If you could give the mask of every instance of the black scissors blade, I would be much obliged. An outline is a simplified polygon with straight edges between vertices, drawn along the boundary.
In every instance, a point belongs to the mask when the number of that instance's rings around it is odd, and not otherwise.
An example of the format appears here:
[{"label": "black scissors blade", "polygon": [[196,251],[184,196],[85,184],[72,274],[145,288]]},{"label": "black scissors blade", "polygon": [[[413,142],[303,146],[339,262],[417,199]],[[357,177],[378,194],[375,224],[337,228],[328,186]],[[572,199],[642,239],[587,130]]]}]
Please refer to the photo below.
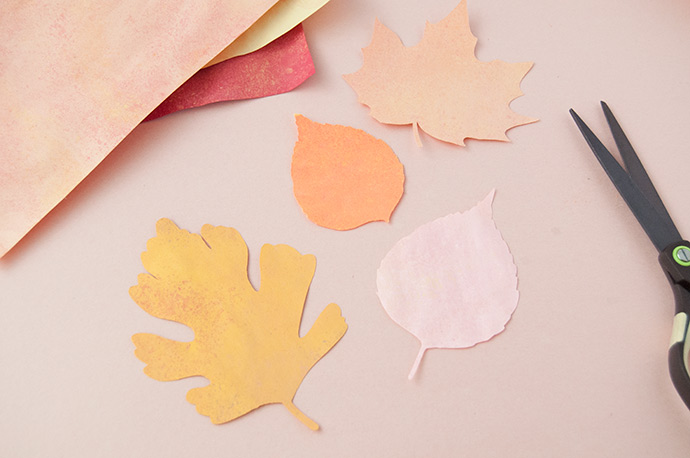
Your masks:
[{"label": "black scissors blade", "polygon": [[608,105],[602,101],[601,105],[624,164],[626,170],[628,174],[637,187],[654,207],[660,218],[669,226],[675,229],[675,225],[639,158]]},{"label": "black scissors blade", "polygon": [[[683,240],[672,221],[652,183],[628,140],[607,105],[602,102],[602,106],[617,144],[622,147],[621,154],[625,162],[633,171],[630,173],[623,168],[574,110],[570,110],[571,115],[594,154],[656,248],[661,251],[669,245]],[[659,201],[653,204],[654,199]]]}]

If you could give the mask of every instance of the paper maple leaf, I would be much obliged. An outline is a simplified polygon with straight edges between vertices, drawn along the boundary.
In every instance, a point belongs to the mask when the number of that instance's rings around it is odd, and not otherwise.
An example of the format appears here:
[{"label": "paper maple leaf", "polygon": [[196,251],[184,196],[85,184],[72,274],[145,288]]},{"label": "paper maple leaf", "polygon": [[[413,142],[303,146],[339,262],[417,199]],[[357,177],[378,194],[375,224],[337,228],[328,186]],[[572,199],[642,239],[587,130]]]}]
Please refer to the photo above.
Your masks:
[{"label": "paper maple leaf", "polygon": [[363,50],[364,63],[361,69],[343,77],[357,93],[360,102],[370,107],[372,117],[383,123],[401,125],[412,124],[417,142],[421,146],[418,133],[418,126],[437,139],[464,146],[464,139],[469,138],[488,140],[509,141],[505,134],[508,129],[536,121],[536,119],[517,114],[508,107],[511,101],[522,94],[519,86],[522,79],[532,66],[532,63],[508,63],[500,61],[482,62],[476,59],[474,51],[477,40],[470,31],[466,4],[464,0],[446,18],[434,25],[427,22],[422,40],[413,47],[405,47],[395,33],[376,20],[371,44]]},{"label": "paper maple leaf", "polygon": [[157,236],[149,240],[141,261],[150,274],[139,274],[137,285],[130,288],[130,295],[139,306],[153,316],[182,323],[194,330],[195,339],[190,342],[175,341],[151,334],[137,334],[133,336],[137,357],[148,365],[143,369],[148,376],[161,381],[177,380],[192,376],[205,376],[210,382],[207,386],[191,389],[186,399],[196,406],[198,412],[209,417],[216,424],[227,422],[265,404],[280,403],[311,429],[318,430],[318,425],[299,410],[292,401],[301,382],[312,366],[336,344],[348,328],[336,304],[329,304],[322,312],[309,332],[302,338],[298,334],[306,295],[315,270],[315,258],[311,255],[302,255],[287,245],[263,245],[260,256],[261,286],[256,291],[247,278],[248,249],[239,233],[231,228],[207,225],[202,227],[201,236],[180,229],[168,219],[161,219],[157,224]]}]

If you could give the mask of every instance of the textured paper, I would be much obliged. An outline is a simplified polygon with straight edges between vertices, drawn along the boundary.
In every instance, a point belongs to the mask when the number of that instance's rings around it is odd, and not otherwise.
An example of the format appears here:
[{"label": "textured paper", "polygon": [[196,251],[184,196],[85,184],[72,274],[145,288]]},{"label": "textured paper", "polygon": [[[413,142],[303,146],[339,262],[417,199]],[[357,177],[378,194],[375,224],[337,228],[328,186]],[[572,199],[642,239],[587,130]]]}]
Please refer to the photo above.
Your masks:
[{"label": "textured paper", "polygon": [[147,117],[145,122],[180,110],[197,107],[216,102],[256,98],[274,95],[290,91],[301,84],[314,73],[314,65],[311,58],[302,26],[300,24],[286,34],[264,47],[252,53],[230,59],[200,70],[172,94]]},{"label": "textured paper", "polygon": [[149,113],[186,80],[246,29],[274,4],[276,0],[212,0],[201,3],[189,0],[181,0],[172,7],[164,1],[107,0],[88,2],[73,0],[38,0],[29,2],[0,2],[0,123],[3,129],[0,144],[0,255],[4,254],[56,205]]},{"label": "textured paper", "polygon": [[377,292],[384,309],[394,321],[419,339],[421,347],[409,377],[413,377],[426,350],[432,348],[468,348],[485,341],[503,331],[518,303],[517,270],[508,247],[494,223],[491,206],[494,195],[494,190],[474,208],[465,212],[452,214],[423,225],[397,243],[383,259],[377,273]]},{"label": "textured paper", "polygon": [[292,177],[294,194],[301,208],[310,220],[323,227],[339,230],[349,230],[373,221],[387,221],[403,195],[404,179],[403,167],[391,148],[383,141],[375,138],[363,131],[351,127],[316,123],[301,115],[296,115],[299,137],[295,145],[292,161]]},{"label": "textured paper", "polygon": [[326,4],[329,0],[280,0],[248,29],[205,66],[213,65],[230,58],[256,51],[292,29]]},{"label": "textured paper", "polygon": [[198,412],[209,417],[216,424],[230,421],[266,404],[280,403],[312,430],[318,429],[318,425],[294,405],[293,398],[305,375],[343,336],[347,327],[337,304],[329,304],[321,313],[312,327],[303,338],[299,336],[300,322],[307,293],[315,271],[315,258],[311,255],[302,255],[287,245],[263,245],[260,256],[261,282],[259,290],[254,289],[247,277],[248,251],[243,239],[235,229],[208,225],[202,227],[201,236],[180,229],[168,219],[161,219],[157,224],[157,236],[147,242],[147,251],[142,254],[142,261],[149,274],[139,274],[137,285],[130,288],[130,295],[139,306],[153,316],[182,323],[193,329],[195,338],[190,342],[173,341],[153,334],[137,334],[133,336],[137,357],[147,364],[145,373],[156,380],[169,381],[194,376],[204,376],[211,382],[207,385],[187,391],[187,400],[196,406]]},{"label": "textured paper", "polygon": [[417,143],[421,146],[418,127],[437,139],[463,146],[466,138],[489,140],[509,141],[504,132],[511,128],[536,121],[536,119],[517,114],[508,107],[511,101],[521,95],[520,82],[533,63],[508,63],[500,61],[482,62],[476,59],[474,52],[477,39],[471,34],[465,0],[463,0],[446,18],[436,24],[427,23],[421,42],[412,47],[405,47],[395,33],[376,21],[371,45],[363,49],[364,63],[362,69],[343,77],[356,92],[361,103],[371,107],[371,116],[383,123],[403,125],[412,123]]}]

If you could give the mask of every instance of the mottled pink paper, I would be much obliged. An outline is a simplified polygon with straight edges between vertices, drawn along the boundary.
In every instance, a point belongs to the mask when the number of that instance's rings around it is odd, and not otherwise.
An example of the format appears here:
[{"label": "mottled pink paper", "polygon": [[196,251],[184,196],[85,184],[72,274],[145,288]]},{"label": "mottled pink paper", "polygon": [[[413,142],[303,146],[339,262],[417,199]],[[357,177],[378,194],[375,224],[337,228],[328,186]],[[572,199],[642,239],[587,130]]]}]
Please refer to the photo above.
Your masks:
[{"label": "mottled pink paper", "polygon": [[288,92],[300,85],[315,71],[301,23],[282,36],[260,49],[251,53],[229,59],[200,70],[157,107],[144,121],[152,120],[180,110],[197,107],[216,102],[257,98]]},{"label": "mottled pink paper", "polygon": [[425,350],[432,348],[466,348],[488,340],[503,331],[518,303],[517,270],[508,247],[492,219],[492,203],[494,196],[493,190],[485,199],[466,212],[452,214],[423,225],[397,243],[383,259],[377,273],[377,292],[383,307],[393,320],[420,340],[421,347],[409,377],[414,376]]},{"label": "mottled pink paper", "polygon": [[121,140],[170,94],[231,42],[274,4],[277,0],[180,0],[172,3],[161,0],[103,0],[88,2],[77,0],[51,0],[13,1],[0,2],[0,123],[4,132],[0,137],[0,257],[4,254],[73,189]]}]

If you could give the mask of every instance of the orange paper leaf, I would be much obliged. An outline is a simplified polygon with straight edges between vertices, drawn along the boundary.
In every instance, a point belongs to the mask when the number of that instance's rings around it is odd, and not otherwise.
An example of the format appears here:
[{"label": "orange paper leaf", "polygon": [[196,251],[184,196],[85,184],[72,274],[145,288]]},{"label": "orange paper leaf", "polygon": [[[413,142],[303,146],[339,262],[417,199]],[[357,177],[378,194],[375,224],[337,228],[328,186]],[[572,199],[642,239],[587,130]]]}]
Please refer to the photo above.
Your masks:
[{"label": "orange paper leaf", "polygon": [[404,181],[403,167],[395,154],[387,144],[361,130],[350,127],[316,123],[301,115],[295,115],[300,137],[295,145],[292,161],[292,174],[294,193],[299,205],[310,220],[323,227],[339,230],[349,230],[373,221],[389,221],[391,214],[402,197]]},{"label": "orange paper leaf", "polygon": [[532,66],[532,63],[481,62],[475,58],[474,51],[477,39],[471,34],[465,0],[463,0],[446,18],[436,24],[427,23],[422,40],[415,47],[405,47],[394,33],[376,20],[371,44],[363,49],[364,63],[361,69],[344,77],[357,93],[360,102],[370,107],[372,116],[380,122],[399,125],[412,124],[419,144],[417,125],[435,138],[462,146],[466,138],[489,140],[509,141],[504,132],[511,128],[536,121],[536,119],[517,114],[508,107],[511,101],[522,94],[519,86],[522,79]]},{"label": "orange paper leaf", "polygon": [[287,245],[263,245],[260,256],[261,287],[256,291],[247,278],[248,249],[239,233],[230,227],[203,225],[200,236],[181,230],[167,218],[157,222],[157,236],[149,240],[146,251],[142,255],[143,264],[150,274],[139,274],[137,285],[130,288],[130,295],[139,306],[153,316],[182,323],[193,329],[195,337],[192,342],[179,342],[151,334],[137,334],[133,336],[137,357],[148,365],[144,370],[147,375],[159,381],[177,380],[192,376],[205,376],[210,382],[207,386],[191,389],[186,400],[196,405],[198,413],[208,416],[216,424],[227,422],[265,404],[280,403],[310,428],[316,430],[319,426],[294,406],[293,398],[302,380],[313,365],[331,349],[348,328],[336,304],[329,304],[322,312],[308,333],[303,338],[298,335],[306,295],[315,270],[315,258],[311,255],[302,255]]}]

